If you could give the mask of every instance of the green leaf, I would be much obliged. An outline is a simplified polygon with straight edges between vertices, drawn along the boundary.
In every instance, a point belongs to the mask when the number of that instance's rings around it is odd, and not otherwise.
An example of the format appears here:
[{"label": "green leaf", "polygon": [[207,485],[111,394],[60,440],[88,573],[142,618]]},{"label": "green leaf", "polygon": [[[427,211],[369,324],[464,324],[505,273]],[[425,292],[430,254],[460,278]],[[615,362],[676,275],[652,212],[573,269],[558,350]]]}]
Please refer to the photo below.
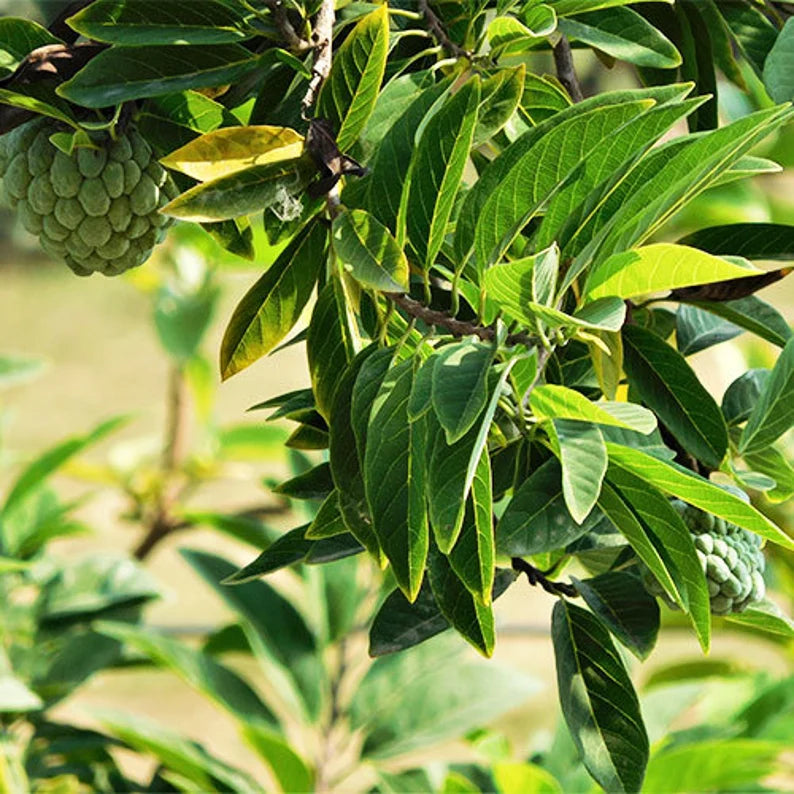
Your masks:
[{"label": "green leaf", "polygon": [[182,172],[199,181],[205,182],[256,166],[299,157],[303,151],[303,137],[289,127],[260,125],[235,127],[219,129],[205,133],[161,160],[165,167]]},{"label": "green leaf", "polygon": [[564,794],[562,787],[552,774],[542,767],[528,762],[521,763],[500,761],[493,766],[493,773],[494,779],[501,794]]},{"label": "green leaf", "polygon": [[[372,530],[371,519],[366,501],[363,474],[363,465],[366,429],[372,401],[390,363],[393,350],[380,351],[375,345],[370,345],[359,353],[347,368],[339,381],[330,416],[329,431],[329,458],[333,479],[338,491],[338,509],[344,524],[376,560],[382,558],[377,538]],[[359,431],[361,441],[360,446],[354,426],[356,418],[361,424]],[[324,504],[315,520],[319,521],[323,511]],[[377,369],[372,369],[372,363],[378,364]],[[354,390],[358,384],[359,390],[357,396]],[[361,374],[361,385],[357,383]],[[366,366],[370,358],[373,362]]]},{"label": "green leaf", "polygon": [[612,8],[608,10],[599,10],[559,20],[558,27],[563,34],[600,50],[614,57],[637,65],[665,69],[674,68],[681,64],[681,57],[672,42],[635,11],[628,8]]},{"label": "green leaf", "polygon": [[611,571],[589,579],[583,580],[573,579],[575,586],[589,608],[620,642],[641,660],[646,659],[655,646],[659,628],[659,608],[656,599],[646,593],[640,581],[634,576],[623,571]]},{"label": "green leaf", "polygon": [[449,642],[446,637],[438,637],[406,652],[379,658],[373,663],[356,690],[350,709],[351,727],[364,733],[362,753],[364,758],[377,759],[394,757],[418,748],[428,748],[441,741],[463,735],[474,728],[486,724],[504,712],[515,708],[538,689],[537,683],[515,670],[509,671],[493,662],[468,661],[456,656],[462,644]]},{"label": "green leaf", "polygon": [[562,419],[552,419],[547,431],[554,447],[559,456],[562,470],[562,487],[564,500],[568,510],[576,523],[581,525],[591,512],[597,501],[607,466],[607,455],[603,438],[598,427],[585,422]]},{"label": "green leaf", "polygon": [[214,222],[251,214],[272,206],[287,203],[306,185],[315,170],[306,158],[298,158],[273,162],[255,166],[194,186],[170,202],[161,209],[162,214],[175,218],[197,222]]},{"label": "green leaf", "polygon": [[[341,514],[339,506],[339,493],[335,489],[323,502],[305,533],[304,537],[309,540],[319,540],[343,534],[347,529]],[[331,466],[333,475],[334,467],[333,460]],[[332,420],[334,415],[332,412]]]},{"label": "green leaf", "polygon": [[490,459],[487,450],[483,450],[478,463],[461,532],[456,543],[447,556],[450,564],[456,575],[471,593],[484,605],[490,605],[495,573],[495,543],[493,521],[493,501]]},{"label": "green leaf", "polygon": [[744,298],[731,301],[719,302],[691,301],[691,305],[709,312],[722,318],[780,347],[784,346],[792,334],[790,327],[786,321],[775,308],[753,294]]},{"label": "green leaf", "polygon": [[0,389],[35,378],[42,370],[46,363],[41,359],[29,357],[5,355],[0,355]]},{"label": "green leaf", "polygon": [[[70,112],[63,110],[55,104],[36,97],[2,88],[0,88],[0,105],[7,105],[29,111],[58,120],[72,127],[76,130],[80,130],[79,125]],[[40,92],[46,96],[45,91]],[[54,99],[59,99],[53,95]]]},{"label": "green leaf", "polygon": [[656,414],[685,449],[708,466],[718,468],[725,454],[728,444],[727,428],[720,409],[682,356],[652,332],[638,326],[628,325],[623,328],[624,354],[624,366],[631,385],[643,400]]},{"label": "green leaf", "polygon": [[198,574],[227,604],[243,624],[249,640],[270,681],[292,708],[311,719],[316,717],[322,707],[324,678],[322,662],[317,653],[317,642],[302,616],[291,603],[262,579],[231,587],[219,583],[236,572],[236,566],[215,555],[194,550],[182,550],[181,554]]},{"label": "green leaf", "polygon": [[248,743],[269,766],[281,789],[285,792],[312,791],[314,785],[314,774],[304,759],[299,756],[288,741],[280,736],[255,724],[250,724],[243,727],[242,734]]},{"label": "green leaf", "polygon": [[67,19],[69,26],[89,39],[105,42],[128,45],[142,44],[153,45],[214,45],[243,40],[252,34],[245,32],[245,15],[232,5],[219,0],[204,0],[199,4],[178,5],[167,7],[155,2],[131,2],[127,0],[99,0]]},{"label": "green leaf", "polygon": [[[628,5],[630,0],[548,0],[549,4],[554,8],[558,16],[568,16],[607,8],[611,8]],[[655,0],[640,0],[643,2],[655,2]],[[663,0],[663,2],[668,2],[668,0]]]},{"label": "green leaf", "polygon": [[794,549],[794,541],[770,520],[742,499],[677,464],[663,461],[640,450],[607,441],[607,446],[610,462],[635,474],[669,495],[683,500],[705,511],[723,518],[727,521],[757,534],[786,548]]},{"label": "green leaf", "polygon": [[761,451],[778,438],[794,424],[794,404],[791,399],[791,391],[794,386],[794,340],[790,340],[783,349],[775,364],[743,431],[739,445],[740,454]]},{"label": "green leaf", "polygon": [[429,411],[432,405],[432,394],[433,374],[439,357],[433,353],[427,360],[422,363],[416,375],[409,400],[408,411],[409,419],[413,421],[419,418]]},{"label": "green leaf", "polygon": [[304,537],[306,526],[301,526],[286,533],[277,539],[252,562],[237,571],[221,583],[228,585],[241,584],[293,564],[303,561],[314,543]]},{"label": "green leaf", "polygon": [[596,781],[608,792],[636,792],[640,790],[649,754],[649,745],[636,694],[617,650],[606,628],[590,613],[565,601],[557,601],[552,614],[552,637],[554,646],[559,694],[564,717],[585,766]]},{"label": "green leaf", "polygon": [[409,266],[404,253],[387,228],[365,210],[351,210],[339,213],[333,222],[332,229],[333,249],[343,268],[364,287],[387,292],[408,292]]},{"label": "green leaf", "polygon": [[564,502],[560,464],[552,459],[533,471],[516,491],[503,513],[496,527],[496,547],[499,554],[511,556],[527,556],[561,548],[585,534],[595,523],[596,517],[592,512],[590,518],[580,526],[572,520]]},{"label": "green leaf", "polygon": [[765,497],[775,504],[786,501],[794,495],[794,468],[786,455],[774,446],[769,446],[755,453],[745,453],[743,457],[746,464],[753,471],[769,477],[775,482],[774,487],[765,492]]},{"label": "green leaf", "polygon": [[487,380],[494,354],[494,347],[469,340],[443,346],[434,357],[436,361],[432,373],[432,405],[441,425],[445,430],[447,443],[451,446],[465,436],[485,408],[488,397]]},{"label": "green leaf", "polygon": [[207,654],[164,636],[159,636],[145,628],[123,623],[101,621],[93,625],[99,632],[115,639],[148,658],[157,665],[171,670],[192,687],[215,702],[219,706],[244,724],[267,726],[272,729],[279,730],[279,723],[273,713],[243,678]]},{"label": "green leaf", "polygon": [[758,75],[761,76],[766,58],[774,46],[779,32],[773,23],[757,8],[747,2],[736,3],[720,3],[718,7],[720,13],[724,18],[739,48]]},{"label": "green leaf", "polygon": [[744,423],[749,417],[757,403],[771,371],[766,369],[749,369],[729,385],[723,396],[722,405],[722,410],[728,425],[736,425]]},{"label": "green leaf", "polygon": [[794,23],[788,18],[776,39],[764,62],[763,75],[764,85],[773,101],[777,103],[788,102],[794,100]]},{"label": "green leaf", "polygon": [[794,226],[771,223],[737,223],[704,228],[692,233],[678,241],[679,244],[697,248],[715,255],[726,255],[741,256],[748,259],[781,260],[787,261],[794,260]]},{"label": "green leaf", "polygon": [[742,613],[733,613],[724,618],[729,622],[789,638],[794,638],[794,621],[788,616],[774,603],[766,599],[749,605]]},{"label": "green leaf", "polygon": [[428,576],[434,597],[440,611],[453,627],[477,650],[486,657],[492,656],[495,640],[494,619],[490,604],[486,606],[476,597],[470,591],[458,577],[447,558],[434,546],[430,551],[427,561],[428,567]]},{"label": "green leaf", "polygon": [[710,627],[711,623],[709,597],[706,579],[697,555],[692,535],[688,527],[664,494],[652,487],[642,478],[620,467],[612,466],[607,475],[610,483],[617,488],[620,496],[625,499],[649,531],[651,538],[665,560],[672,563],[672,573],[685,610],[689,614],[702,649],[707,653],[710,642]]},{"label": "green leaf", "polygon": [[433,264],[445,240],[448,224],[472,144],[480,98],[480,80],[475,77],[466,83],[434,113],[424,128],[412,158],[408,192],[404,215],[408,237],[426,271]]},{"label": "green leaf", "polygon": [[328,231],[320,224],[311,224],[283,251],[267,271],[246,294],[235,309],[227,327],[221,344],[220,363],[221,375],[224,380],[250,365],[278,345],[297,321],[310,296],[323,263]]},{"label": "green leaf", "polygon": [[688,356],[717,344],[730,340],[743,332],[741,328],[727,321],[696,307],[684,304],[680,306],[676,313],[676,343],[679,351],[683,356]]},{"label": "green leaf", "polygon": [[326,420],[330,415],[337,386],[339,373],[343,371],[355,354],[357,342],[355,335],[354,319],[350,317],[341,278],[331,277],[320,292],[312,313],[306,343],[307,358],[317,409]]},{"label": "green leaf", "polygon": [[365,16],[358,22],[334,55],[331,71],[321,90],[318,98],[317,115],[329,121],[336,133],[336,140],[340,150],[345,152],[354,143],[365,125],[374,108],[385,70],[389,41],[389,16],[386,6],[381,6]]},{"label": "green leaf", "polygon": [[397,228],[397,221],[402,197],[408,177],[409,167],[415,148],[415,136],[420,125],[427,114],[449,87],[451,81],[446,80],[425,89],[392,124],[378,144],[371,162],[371,172],[367,180],[369,187],[366,205],[370,212],[394,232]]},{"label": "green leaf", "polygon": [[589,275],[585,289],[586,299],[591,300],[611,295],[626,299],[687,286],[699,285],[758,275],[761,271],[745,268],[693,248],[669,243],[657,243],[643,247],[613,255],[603,262],[594,266]]},{"label": "green leaf", "polygon": [[690,744],[663,746],[654,754],[648,766],[646,780],[642,791],[651,794],[665,794],[671,791],[757,790],[761,779],[772,776],[779,770],[778,759],[786,751],[783,743],[737,738],[696,741]]},{"label": "green leaf", "polygon": [[269,54],[258,56],[239,44],[219,44],[211,47],[200,45],[141,46],[113,47],[100,52],[72,78],[58,87],[57,92],[60,96],[78,105],[91,108],[102,108],[132,100],[161,95],[184,90],[205,88],[237,82],[243,77],[263,67],[273,56]]},{"label": "green leaf", "polygon": [[116,710],[94,709],[92,713],[107,731],[138,752],[152,757],[165,767],[191,783],[196,790],[213,791],[233,791],[248,794],[263,794],[264,790],[247,774],[225,763],[205,750],[201,745],[165,728],[147,718]]},{"label": "green leaf", "polygon": [[657,426],[656,418],[651,412],[639,405],[627,402],[592,402],[579,392],[561,385],[547,384],[535,387],[530,395],[529,403],[533,413],[539,421],[546,419],[563,419],[624,428],[646,434],[651,433]]},{"label": "green leaf", "polygon": [[47,477],[55,472],[72,457],[116,430],[128,420],[124,417],[116,417],[101,423],[85,435],[73,437],[55,446],[34,460],[21,472],[13,483],[7,495],[0,515],[7,515],[41,484]]},{"label": "green leaf", "polygon": [[364,472],[367,500],[372,516],[373,528],[382,549],[391,564],[396,581],[410,601],[418,595],[423,576],[429,541],[429,532],[425,502],[427,422],[425,417],[413,422],[408,420],[407,407],[417,362],[410,358],[389,370],[372,405],[367,432]]},{"label": "green leaf", "polygon": [[753,113],[721,128],[703,135],[679,138],[650,152],[604,194],[588,216],[586,228],[579,235],[580,245],[576,259],[566,275],[566,286],[597,256],[603,260],[611,254],[624,252],[652,236],[676,211],[714,182],[752,146],[789,118],[790,112],[784,108],[773,108]]},{"label": "green leaf", "polygon": [[536,124],[550,115],[570,107],[572,103],[566,92],[553,78],[527,73],[525,77],[524,89],[520,103],[520,108],[529,118],[532,123]]},{"label": "green leaf", "polygon": [[650,100],[625,101],[612,106],[600,106],[609,101],[609,95],[602,95],[597,102],[587,101],[561,113],[523,135],[490,164],[464,200],[456,229],[455,248],[460,260],[464,262],[473,246],[475,263],[479,273],[499,261],[517,234],[563,184],[573,171],[602,141],[649,107]]},{"label": "green leaf", "polygon": [[482,81],[480,95],[480,101],[473,141],[475,147],[484,143],[504,127],[517,109],[523,93],[526,67],[522,64],[516,67],[501,70]]},{"label": "green leaf", "polygon": [[13,74],[28,54],[37,48],[48,45],[61,43],[59,39],[54,36],[42,26],[33,21],[21,18],[11,17],[0,19],[0,79],[7,78]]}]

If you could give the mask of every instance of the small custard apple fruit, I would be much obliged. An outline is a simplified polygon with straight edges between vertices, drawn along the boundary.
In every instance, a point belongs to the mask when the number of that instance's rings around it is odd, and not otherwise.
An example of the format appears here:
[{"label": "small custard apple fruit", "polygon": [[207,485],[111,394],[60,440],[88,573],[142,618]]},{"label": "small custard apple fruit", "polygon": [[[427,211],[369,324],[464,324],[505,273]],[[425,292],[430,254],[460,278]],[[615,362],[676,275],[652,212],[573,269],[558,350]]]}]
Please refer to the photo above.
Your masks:
[{"label": "small custard apple fruit", "polygon": [[[697,556],[706,577],[712,614],[723,615],[742,612],[751,604],[764,598],[765,586],[763,575],[765,560],[761,547],[761,538],[750,532],[678,500],[673,500],[672,504],[692,533]],[[663,598],[670,606],[676,608],[652,573],[645,568],[643,575],[643,581],[649,593]]]},{"label": "small custard apple fruit", "polygon": [[98,272],[108,275],[117,275],[146,261],[155,245],[162,240],[171,221],[157,211],[179,193],[168,173],[157,161],[148,142],[134,129],[117,133],[115,138],[94,141],[98,148],[76,148],[70,156],[56,148],[48,138],[59,129],[57,122],[47,118],[40,118],[21,126],[0,138],[0,176],[6,201],[18,214],[25,228],[39,238],[45,251],[62,260],[77,274],[83,276]]}]

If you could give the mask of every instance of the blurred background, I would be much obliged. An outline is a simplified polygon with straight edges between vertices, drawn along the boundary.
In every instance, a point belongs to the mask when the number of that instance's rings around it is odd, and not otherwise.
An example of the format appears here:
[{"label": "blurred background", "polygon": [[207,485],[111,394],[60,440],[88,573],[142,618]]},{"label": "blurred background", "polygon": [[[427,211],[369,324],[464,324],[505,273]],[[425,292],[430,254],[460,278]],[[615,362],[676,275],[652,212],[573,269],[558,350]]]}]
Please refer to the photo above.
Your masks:
[{"label": "blurred background", "polygon": [[[314,507],[275,495],[271,485],[321,458],[319,451],[289,452],[283,445],[293,428],[285,419],[266,423],[267,412],[248,409],[277,395],[310,386],[302,344],[289,345],[221,385],[216,364],[221,337],[235,304],[274,258],[258,219],[254,221],[257,255],[253,264],[226,253],[195,225],[177,225],[145,266],[120,278],[77,278],[61,264],[52,262],[0,203],[0,493],[6,493],[27,464],[68,437],[82,436],[110,417],[125,416],[123,424],[64,463],[47,484],[69,508],[70,528],[47,543],[54,560],[80,560],[99,554],[135,553],[151,576],[158,595],[145,608],[145,623],[161,636],[204,650],[222,628],[236,625],[237,611],[197,575],[197,566],[179,552],[187,548],[220,556],[240,567],[257,556],[256,539],[270,540],[306,521]],[[465,693],[475,705],[500,688],[500,677],[514,675],[524,688],[493,715],[484,706],[460,724],[466,731],[437,730],[429,749],[396,747],[334,773],[336,790],[422,790],[425,778],[412,778],[414,789],[397,783],[400,771],[430,765],[429,781],[456,792],[475,776],[471,764],[498,771],[501,790],[532,791],[517,764],[532,757],[566,783],[562,791],[589,790],[586,778],[576,777],[571,751],[560,732],[553,655],[548,631],[553,599],[520,581],[496,605],[498,645],[479,701],[475,692]],[[701,726],[698,742],[721,742],[735,733],[736,715],[764,693],[777,692],[774,708],[756,735],[768,739],[794,737],[794,658],[791,640],[772,641],[724,626],[716,632],[710,657],[704,659],[691,632],[667,610],[662,635],[650,661],[632,666],[653,740],[686,734],[691,726]],[[139,714],[209,748],[217,758],[266,782],[273,773],[241,737],[236,717],[162,663],[159,667],[130,664],[101,670],[53,702],[53,719],[75,726],[97,726],[97,709]],[[674,240],[699,227],[741,221],[794,223],[794,176],[790,170],[711,189],[665,227],[665,238]],[[690,358],[718,401],[729,384],[748,367],[771,366],[777,350],[745,334]],[[344,694],[353,697],[366,665],[366,626],[351,619],[345,625]],[[280,682],[230,639],[222,658],[256,690],[280,689]],[[772,598],[790,615],[794,609],[794,562],[775,550],[768,581]],[[720,85],[721,115],[727,122],[769,102],[759,87],[749,98],[728,84]],[[766,141],[754,154],[794,167],[794,130],[789,127]],[[128,744],[145,752],[118,751],[124,768],[141,777],[153,774],[155,752],[128,732]],[[634,84],[632,73],[616,67],[599,86],[591,82],[605,71],[584,59],[577,63],[591,91]],[[760,294],[789,319],[794,311],[794,281],[784,280]],[[299,579],[282,570],[267,580],[286,594],[319,585],[313,573]],[[343,574],[377,594],[376,572],[363,559]],[[158,536],[157,507],[169,502],[184,525]],[[794,790],[794,778],[768,767],[757,773],[773,790]],[[23,0],[3,0],[3,13],[37,18],[39,8]],[[791,533],[794,519],[787,505],[773,508],[759,501]],[[454,650],[438,646],[439,659],[458,652],[473,662],[477,654],[458,643]],[[340,758],[346,747],[329,747]],[[363,719],[351,716],[352,729]]]}]

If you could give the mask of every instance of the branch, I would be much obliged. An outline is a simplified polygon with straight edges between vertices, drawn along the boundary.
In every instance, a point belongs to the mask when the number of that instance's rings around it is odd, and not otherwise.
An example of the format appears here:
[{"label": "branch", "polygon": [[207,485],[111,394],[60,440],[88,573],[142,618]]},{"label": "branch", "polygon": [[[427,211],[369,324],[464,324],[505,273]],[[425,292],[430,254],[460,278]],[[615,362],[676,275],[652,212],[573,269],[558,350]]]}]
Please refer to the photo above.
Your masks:
[{"label": "branch", "polygon": [[[496,337],[495,328],[482,326],[471,322],[457,319],[444,312],[426,307],[406,294],[400,293],[385,293],[385,296],[401,308],[409,315],[421,320],[430,326],[441,326],[450,332],[453,336],[458,337],[473,335],[484,341],[493,341]],[[506,341],[508,345],[522,344],[528,347],[535,347],[540,342],[537,338],[524,333],[515,333],[508,336]]]},{"label": "branch", "polygon": [[322,4],[316,18],[311,42],[315,49],[315,54],[312,75],[307,91],[302,101],[302,114],[305,120],[308,110],[314,103],[320,88],[329,75],[332,63],[332,49],[333,27],[335,19],[334,0],[322,0]]},{"label": "branch", "polygon": [[539,585],[547,592],[553,595],[564,595],[570,597],[578,597],[579,593],[574,586],[566,583],[553,581],[547,578],[547,575],[553,573],[555,566],[546,571],[541,571],[530,564],[520,557],[512,557],[511,562],[512,568],[519,573],[524,573],[531,585]]},{"label": "branch", "polygon": [[580,84],[574,67],[571,48],[567,38],[563,35],[553,49],[554,60],[558,78],[568,92],[574,102],[580,102],[584,98]]},{"label": "branch", "polygon": [[428,0],[419,0],[419,8],[426,20],[431,33],[442,46],[445,49],[454,57],[462,57],[471,60],[473,56],[472,52],[462,47],[450,39],[441,20],[430,7]]},{"label": "branch", "polygon": [[275,24],[289,48],[292,52],[297,54],[305,52],[312,48],[312,44],[301,37],[296,31],[289,19],[283,4],[281,0],[265,0],[265,4],[272,15]]}]

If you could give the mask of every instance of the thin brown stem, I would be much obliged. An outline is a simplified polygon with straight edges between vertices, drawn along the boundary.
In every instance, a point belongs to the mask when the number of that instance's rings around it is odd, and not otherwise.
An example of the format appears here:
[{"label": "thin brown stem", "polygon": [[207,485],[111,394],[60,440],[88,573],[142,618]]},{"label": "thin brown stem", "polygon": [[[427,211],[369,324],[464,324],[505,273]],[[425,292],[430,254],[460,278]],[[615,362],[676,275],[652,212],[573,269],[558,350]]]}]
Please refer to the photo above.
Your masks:
[{"label": "thin brown stem", "polygon": [[[428,325],[442,327],[456,337],[473,335],[484,341],[493,341],[496,337],[496,331],[493,327],[482,326],[472,322],[458,319],[442,311],[431,309],[407,295],[402,293],[385,293],[385,296],[410,316],[421,320]],[[521,344],[529,347],[535,347],[540,343],[536,337],[523,333],[509,334],[506,340],[507,345]]]},{"label": "thin brown stem", "polygon": [[308,51],[313,45],[304,39],[297,33],[288,16],[281,0],[265,0],[265,4],[271,13],[274,22],[280,33],[283,37],[286,44],[293,53],[298,54]]},{"label": "thin brown stem", "polygon": [[567,38],[563,35],[553,49],[554,60],[558,79],[566,89],[574,102],[578,102],[582,101],[584,97],[582,91],[574,66],[571,48]]},{"label": "thin brown stem", "polygon": [[570,597],[577,597],[579,594],[577,590],[573,585],[562,582],[553,581],[546,577],[555,569],[553,568],[548,571],[543,571],[534,567],[523,559],[519,557],[513,557],[511,560],[512,568],[519,573],[524,573],[532,586],[539,585],[547,592],[553,595],[562,595]]},{"label": "thin brown stem", "polygon": [[322,0],[322,4],[316,16],[312,38],[312,45],[315,49],[315,54],[312,75],[307,91],[302,101],[302,115],[306,118],[309,110],[314,103],[321,86],[330,73],[332,62],[332,51],[333,27],[335,20],[335,13],[334,0]]},{"label": "thin brown stem", "polygon": [[419,5],[420,11],[426,19],[427,25],[431,33],[441,46],[452,56],[458,58],[462,57],[471,60],[473,56],[471,52],[451,40],[441,20],[435,13],[430,6],[428,0],[419,0]]}]

